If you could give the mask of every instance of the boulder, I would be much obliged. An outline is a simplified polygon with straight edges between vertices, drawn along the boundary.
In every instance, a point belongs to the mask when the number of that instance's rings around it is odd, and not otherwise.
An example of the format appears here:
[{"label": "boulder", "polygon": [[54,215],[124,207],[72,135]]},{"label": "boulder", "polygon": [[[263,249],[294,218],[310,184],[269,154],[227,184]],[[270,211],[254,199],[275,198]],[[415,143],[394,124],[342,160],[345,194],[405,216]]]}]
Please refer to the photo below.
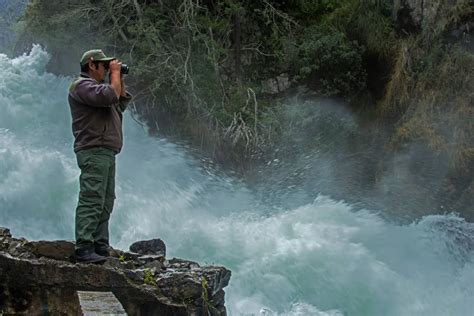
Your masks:
[{"label": "boulder", "polygon": [[166,247],[164,242],[160,239],[152,239],[150,240],[140,241],[133,243],[130,247],[130,251],[143,255],[149,255],[166,256]]},{"label": "boulder", "polygon": [[230,279],[230,271],[222,267],[204,267],[198,268],[191,271],[186,269],[171,270],[158,274],[156,280],[157,286],[175,301],[185,300],[194,302],[195,307],[199,307],[203,305],[220,306],[224,306],[224,297],[221,292],[224,284],[227,285]]},{"label": "boulder", "polygon": [[200,267],[198,263],[192,261],[180,259],[178,258],[171,258],[167,263],[167,267],[175,269],[191,269],[198,268]]}]

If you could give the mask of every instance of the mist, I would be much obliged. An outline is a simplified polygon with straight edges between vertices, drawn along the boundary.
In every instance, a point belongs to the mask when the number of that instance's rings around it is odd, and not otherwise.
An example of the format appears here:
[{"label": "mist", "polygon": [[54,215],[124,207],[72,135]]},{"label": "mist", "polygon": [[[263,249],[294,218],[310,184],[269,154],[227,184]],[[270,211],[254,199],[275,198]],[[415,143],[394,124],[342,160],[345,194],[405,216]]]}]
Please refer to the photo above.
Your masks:
[{"label": "mist", "polygon": [[334,99],[309,98],[304,96],[289,98],[280,108],[278,114],[281,124],[282,135],[275,141],[274,150],[267,154],[265,164],[257,168],[257,172],[249,172],[247,176],[249,183],[253,183],[267,202],[286,207],[298,206],[312,201],[319,193],[351,203],[356,209],[372,209],[387,219],[403,223],[410,223],[430,214],[466,214],[466,206],[451,204],[445,195],[443,184],[449,174],[449,157],[441,156],[433,157],[423,144],[409,144],[396,151],[386,147],[390,140],[390,130],[381,126],[368,126],[357,116],[346,102]]}]

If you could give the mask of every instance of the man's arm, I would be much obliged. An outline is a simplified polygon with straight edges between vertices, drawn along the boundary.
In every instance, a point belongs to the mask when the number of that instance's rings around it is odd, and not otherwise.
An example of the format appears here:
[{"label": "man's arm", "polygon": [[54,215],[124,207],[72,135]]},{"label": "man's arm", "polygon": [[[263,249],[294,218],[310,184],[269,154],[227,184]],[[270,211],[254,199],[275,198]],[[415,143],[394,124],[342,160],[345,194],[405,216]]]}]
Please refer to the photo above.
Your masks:
[{"label": "man's arm", "polygon": [[110,74],[110,84],[113,88],[118,99],[122,94],[123,77],[122,79],[121,77],[121,67],[122,63],[120,61],[116,60],[112,60],[109,64]]},{"label": "man's arm", "polygon": [[80,81],[70,93],[71,97],[75,99],[84,104],[97,107],[110,107],[114,104],[118,102],[118,98],[112,85],[101,83],[96,82],[95,80],[86,79]]},{"label": "man's arm", "polygon": [[124,89],[123,78],[121,78],[121,62],[117,60],[112,60],[109,65],[110,71],[110,84],[99,83],[94,80],[87,80],[87,79],[79,81],[72,86],[70,90],[70,95],[75,99],[86,105],[100,107],[110,107],[114,104],[118,103],[120,98],[125,91],[121,91]]}]

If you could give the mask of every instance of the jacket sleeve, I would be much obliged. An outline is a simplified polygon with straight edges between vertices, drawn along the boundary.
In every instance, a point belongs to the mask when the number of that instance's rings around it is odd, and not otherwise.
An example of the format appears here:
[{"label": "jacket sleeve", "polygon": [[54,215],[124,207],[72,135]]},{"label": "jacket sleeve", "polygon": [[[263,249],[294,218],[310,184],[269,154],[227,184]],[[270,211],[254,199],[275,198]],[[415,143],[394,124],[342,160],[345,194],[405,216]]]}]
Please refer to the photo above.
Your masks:
[{"label": "jacket sleeve", "polygon": [[126,96],[120,96],[118,106],[119,111],[122,113],[126,110],[127,106],[131,100],[132,99],[132,95],[128,92],[126,92]]},{"label": "jacket sleeve", "polygon": [[111,85],[104,83],[99,83],[95,81],[91,80],[81,80],[76,86],[73,91],[70,91],[71,97],[84,104],[95,107],[110,107],[117,103],[119,99]]}]

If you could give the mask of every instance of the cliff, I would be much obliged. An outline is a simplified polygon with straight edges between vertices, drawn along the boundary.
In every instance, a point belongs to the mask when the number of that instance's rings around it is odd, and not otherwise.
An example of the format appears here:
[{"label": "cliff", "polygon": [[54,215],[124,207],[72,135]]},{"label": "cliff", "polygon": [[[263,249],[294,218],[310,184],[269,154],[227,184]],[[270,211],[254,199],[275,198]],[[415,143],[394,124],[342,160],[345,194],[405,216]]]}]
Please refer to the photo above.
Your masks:
[{"label": "cliff", "polygon": [[0,314],[22,313],[27,314],[58,314],[77,315],[81,312],[76,291],[113,292],[129,315],[226,315],[226,309],[224,305],[224,289],[229,283],[231,272],[224,267],[216,266],[201,266],[195,262],[175,258],[167,260],[165,256],[166,248],[163,242],[158,239],[133,243],[131,247],[135,252],[127,252],[111,248],[111,256],[103,265],[85,264],[76,264],[71,257],[75,244],[67,241],[29,241],[23,238],[13,238],[7,228],[0,228]]}]

